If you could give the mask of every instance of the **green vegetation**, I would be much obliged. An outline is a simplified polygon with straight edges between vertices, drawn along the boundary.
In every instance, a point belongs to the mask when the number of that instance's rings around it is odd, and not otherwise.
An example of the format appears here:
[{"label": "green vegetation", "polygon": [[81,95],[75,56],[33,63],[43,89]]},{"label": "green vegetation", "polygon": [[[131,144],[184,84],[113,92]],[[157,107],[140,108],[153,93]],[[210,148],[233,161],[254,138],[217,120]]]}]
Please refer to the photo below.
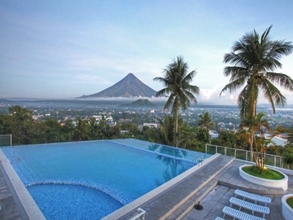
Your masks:
[{"label": "green vegetation", "polygon": [[122,106],[138,107],[154,107],[155,105],[147,99],[139,99],[129,104],[123,104]]},{"label": "green vegetation", "polygon": [[293,91],[293,80],[288,76],[282,73],[273,72],[277,69],[282,67],[280,60],[282,56],[291,54],[293,50],[293,46],[291,42],[279,41],[274,41],[270,40],[269,35],[271,29],[271,25],[261,36],[254,30],[253,32],[246,34],[238,41],[234,44],[230,53],[225,54],[224,59],[224,63],[229,63],[232,65],[225,67],[224,72],[225,76],[230,76],[230,83],[228,84],[222,89],[221,94],[227,90],[232,92],[243,87],[243,89],[238,96],[237,102],[240,109],[240,115],[242,122],[242,129],[250,146],[250,149],[257,166],[263,168],[262,160],[258,161],[255,153],[253,152],[256,150],[262,149],[263,143],[263,137],[256,141],[256,132],[263,132],[263,126],[268,129],[268,122],[262,119],[264,115],[257,115],[257,111],[256,111],[259,94],[262,92],[264,98],[266,98],[270,103],[274,114],[276,105],[284,105],[286,102],[286,98],[275,85],[276,84],[290,91]]},{"label": "green vegetation", "polygon": [[205,112],[204,114],[199,115],[199,120],[197,124],[202,128],[209,129],[214,128],[215,125],[209,112]]},{"label": "green vegetation", "polygon": [[275,105],[284,105],[286,102],[286,98],[282,95],[280,91],[274,84],[275,83],[293,92],[293,80],[288,76],[282,73],[272,72],[275,70],[282,67],[280,60],[282,56],[291,54],[293,50],[293,46],[291,42],[279,41],[274,41],[270,40],[269,35],[271,28],[271,26],[260,36],[255,30],[251,33],[245,34],[241,39],[234,44],[230,53],[225,54],[223,62],[233,64],[230,66],[226,66],[224,72],[225,76],[231,76],[230,83],[223,88],[221,93],[227,90],[231,92],[244,86],[238,97],[238,104],[240,108],[241,118],[250,117],[256,117],[256,108],[259,94],[262,90],[264,96],[270,103],[274,113],[275,113]]},{"label": "green vegetation", "polygon": [[242,170],[247,173],[254,176],[266,179],[277,180],[283,179],[285,177],[282,174],[274,170],[268,169],[263,169],[259,167],[255,166],[246,166],[248,167],[243,167]]},{"label": "green vegetation", "polygon": [[[109,125],[105,117],[98,121],[94,118],[85,119],[77,118],[74,121],[68,120],[64,122],[60,122],[56,119],[48,118],[43,121],[35,121],[32,117],[32,111],[18,106],[9,108],[9,114],[0,115],[0,134],[12,134],[13,145],[38,144],[45,143],[63,142],[89,140],[111,139],[118,138],[135,138],[163,144],[172,145],[173,141],[173,130],[174,122],[173,117],[168,115],[162,120],[160,120],[160,128],[155,128],[145,127],[139,129],[138,125],[132,122],[113,125]],[[200,151],[204,151],[205,144],[210,142],[210,138],[207,129],[202,129],[190,126],[179,117],[179,126],[180,132],[178,136],[178,146],[184,148],[196,150]]]},{"label": "green vegetation", "polygon": [[289,206],[293,209],[293,198],[292,197],[288,199],[286,200],[288,201],[286,201]]},{"label": "green vegetation", "polygon": [[198,87],[194,85],[189,85],[196,73],[196,71],[194,70],[188,73],[188,63],[184,62],[183,57],[177,57],[177,59],[167,66],[163,71],[165,75],[164,77],[157,77],[153,79],[156,81],[162,82],[165,87],[157,92],[156,97],[170,95],[164,107],[164,111],[165,110],[172,106],[172,111],[174,120],[173,137],[174,145],[177,146],[178,144],[177,140],[178,134],[178,115],[180,109],[185,110],[190,106],[191,101],[197,104],[197,101],[194,94],[198,95],[200,91]]}]

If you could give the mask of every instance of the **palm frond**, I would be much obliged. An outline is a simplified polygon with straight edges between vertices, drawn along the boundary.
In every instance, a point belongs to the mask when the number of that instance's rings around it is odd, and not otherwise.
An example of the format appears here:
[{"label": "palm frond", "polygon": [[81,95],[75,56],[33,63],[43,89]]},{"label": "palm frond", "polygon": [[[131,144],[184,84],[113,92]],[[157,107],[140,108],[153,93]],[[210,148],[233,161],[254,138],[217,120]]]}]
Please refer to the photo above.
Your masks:
[{"label": "palm frond", "polygon": [[162,89],[158,91],[157,90],[156,97],[160,97],[163,96],[168,95],[170,91],[169,92],[168,88],[164,88]]},{"label": "palm frond", "polygon": [[245,82],[245,78],[240,78],[238,79],[233,81],[228,84],[221,90],[220,95],[224,92],[224,91],[229,90],[229,92],[231,92],[235,91],[243,86]]},{"label": "palm frond", "polygon": [[282,73],[268,72],[266,74],[267,79],[274,83],[276,83],[280,85],[282,87],[291,91],[293,91],[293,80],[287,75]]}]

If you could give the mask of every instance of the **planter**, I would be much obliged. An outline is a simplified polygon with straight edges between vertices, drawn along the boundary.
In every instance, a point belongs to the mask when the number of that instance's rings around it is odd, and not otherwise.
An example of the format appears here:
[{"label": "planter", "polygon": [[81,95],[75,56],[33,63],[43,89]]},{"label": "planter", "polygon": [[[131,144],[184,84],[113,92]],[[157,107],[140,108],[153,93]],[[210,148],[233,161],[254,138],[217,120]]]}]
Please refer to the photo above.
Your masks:
[{"label": "planter", "polygon": [[250,165],[243,165],[239,167],[239,173],[242,178],[248,181],[259,185],[276,188],[282,188],[285,192],[288,188],[288,176],[285,174],[277,170],[274,170],[280,173],[284,176],[284,178],[280,180],[273,180],[261,178],[254,176],[251,175],[243,171],[242,168],[248,166],[252,166]]},{"label": "planter", "polygon": [[281,200],[282,206],[282,214],[285,220],[292,220],[293,213],[293,209],[288,205],[287,200],[288,199],[293,197],[293,194],[286,194],[288,195],[284,195]]}]

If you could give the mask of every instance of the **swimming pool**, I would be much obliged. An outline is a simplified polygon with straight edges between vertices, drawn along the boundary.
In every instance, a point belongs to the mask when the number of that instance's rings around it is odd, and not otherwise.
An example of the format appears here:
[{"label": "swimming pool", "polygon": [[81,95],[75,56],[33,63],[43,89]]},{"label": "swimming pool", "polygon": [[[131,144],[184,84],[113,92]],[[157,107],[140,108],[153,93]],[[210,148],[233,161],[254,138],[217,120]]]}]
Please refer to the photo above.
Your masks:
[{"label": "swimming pool", "polygon": [[114,140],[106,140],[37,145],[3,147],[2,150],[39,207],[47,219],[99,219],[129,203],[192,167],[199,161],[210,156],[202,153],[174,148],[144,141],[133,139],[118,139]]}]

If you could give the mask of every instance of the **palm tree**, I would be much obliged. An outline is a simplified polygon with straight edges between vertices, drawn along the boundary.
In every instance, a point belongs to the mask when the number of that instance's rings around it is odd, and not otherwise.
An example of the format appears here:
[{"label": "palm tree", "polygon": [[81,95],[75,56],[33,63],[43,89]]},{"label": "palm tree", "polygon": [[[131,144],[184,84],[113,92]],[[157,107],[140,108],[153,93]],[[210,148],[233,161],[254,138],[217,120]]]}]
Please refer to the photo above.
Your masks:
[{"label": "palm tree", "polygon": [[156,97],[170,95],[165,104],[164,109],[165,110],[171,107],[174,119],[174,145],[177,145],[176,139],[178,132],[178,116],[180,108],[185,111],[189,106],[191,102],[197,103],[196,96],[195,98],[194,94],[198,95],[200,91],[198,86],[193,85],[189,85],[196,73],[196,71],[194,70],[188,73],[188,64],[184,61],[183,57],[179,56],[170,64],[163,70],[164,77],[157,77],[153,79],[156,81],[162,82],[165,87],[157,92]]},{"label": "palm tree", "polygon": [[174,121],[172,116],[168,115],[163,120],[159,119],[158,119],[160,124],[159,131],[158,131],[160,138],[160,142],[167,145],[172,145],[173,141],[174,143],[173,137],[174,139],[173,133],[173,129]]},{"label": "palm tree", "polygon": [[[243,120],[240,126],[241,130],[239,134],[239,137],[245,137],[247,141],[247,142],[250,146],[251,154],[251,159],[254,159],[256,163],[256,166],[258,166],[263,169],[263,160],[259,161],[257,156],[258,152],[261,152],[265,144],[264,137],[264,130],[270,130],[269,124],[267,118],[263,112],[259,112],[255,117],[248,117]],[[256,135],[256,134],[257,132],[259,136],[257,140]]]},{"label": "palm tree", "polygon": [[213,128],[214,126],[214,122],[212,120],[211,116],[209,112],[205,112],[204,114],[199,115],[199,122],[198,120],[197,125],[204,129],[206,129]]},{"label": "palm tree", "polygon": [[224,63],[229,63],[233,65],[225,67],[224,72],[224,76],[230,76],[230,82],[221,91],[220,95],[227,90],[231,92],[243,87],[245,88],[239,94],[237,102],[240,109],[240,114],[242,119],[248,116],[256,117],[256,108],[259,95],[261,91],[270,104],[275,114],[275,105],[283,105],[286,103],[286,99],[275,85],[276,84],[291,91],[293,90],[293,80],[288,76],[282,73],[273,72],[275,70],[282,67],[280,60],[282,56],[291,54],[293,50],[292,43],[278,40],[270,40],[269,35],[272,25],[260,36],[255,30],[251,33],[245,34],[242,38],[233,45],[231,52],[224,55]]}]

